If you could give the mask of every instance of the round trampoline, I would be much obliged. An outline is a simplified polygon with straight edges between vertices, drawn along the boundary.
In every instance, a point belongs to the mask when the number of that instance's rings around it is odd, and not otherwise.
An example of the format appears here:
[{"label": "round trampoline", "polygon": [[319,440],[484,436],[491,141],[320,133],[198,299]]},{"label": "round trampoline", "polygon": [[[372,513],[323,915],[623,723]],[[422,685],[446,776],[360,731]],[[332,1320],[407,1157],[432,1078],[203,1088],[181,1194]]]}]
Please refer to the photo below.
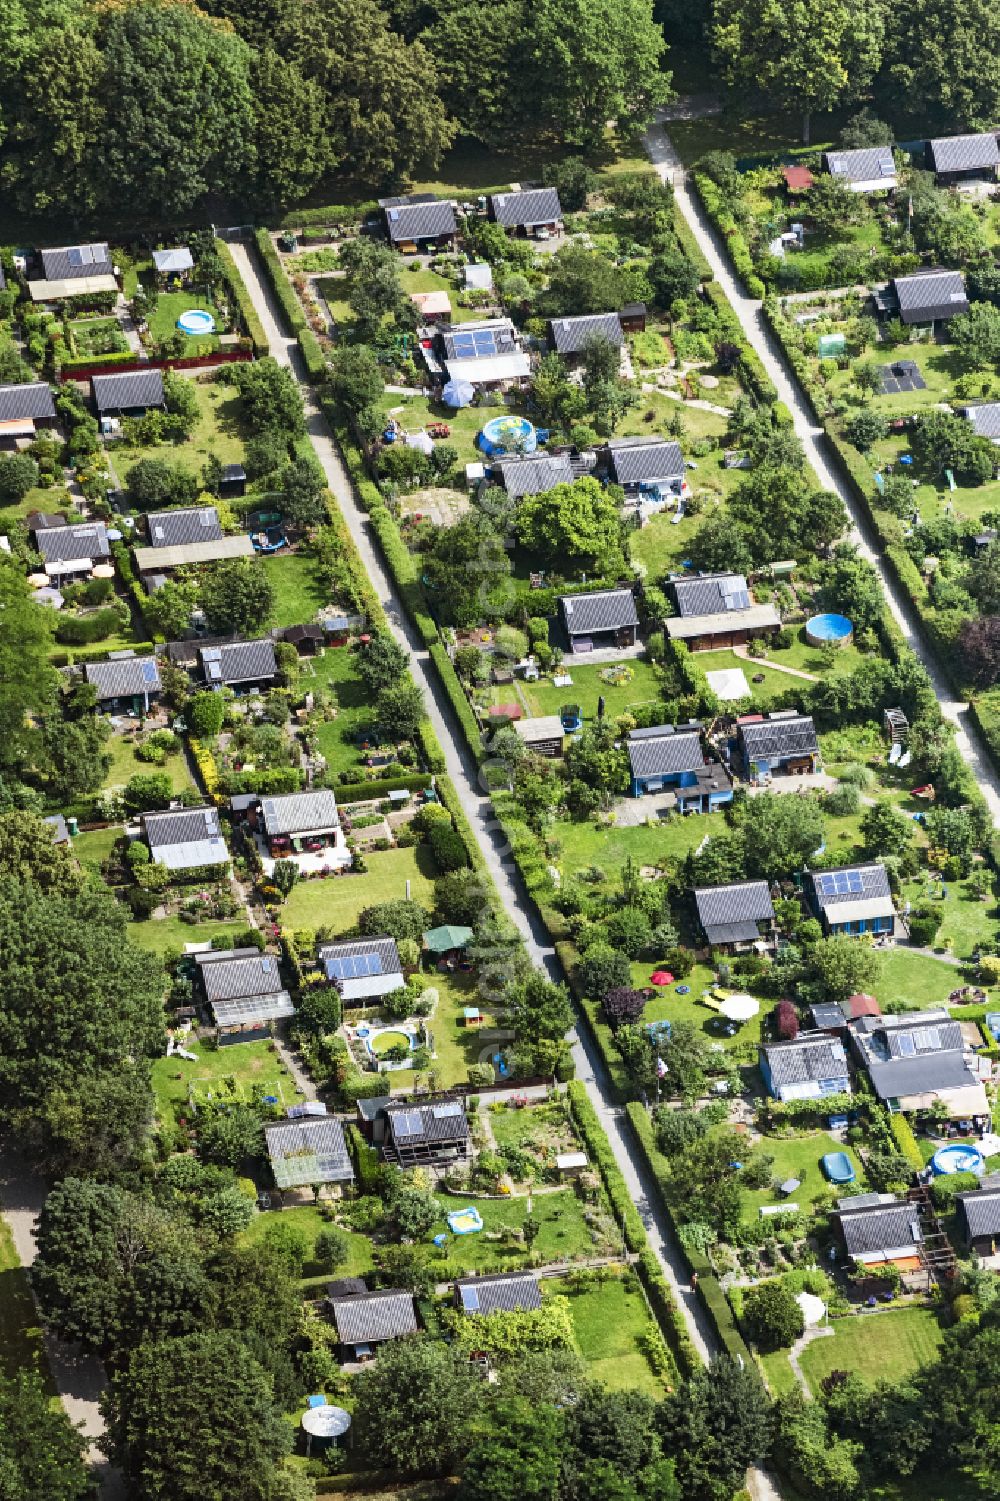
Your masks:
[{"label": "round trampoline", "polygon": [[852,622],[845,616],[835,613],[825,613],[813,616],[806,623],[805,629],[808,643],[813,646],[820,646],[830,643],[838,645],[848,644],[853,636]]},{"label": "round trampoline", "polygon": [[479,446],[487,455],[526,454],[534,452],[537,446],[537,435],[534,426],[524,417],[513,415],[502,415],[489,420],[484,426],[479,438]]},{"label": "round trampoline", "polygon": [[930,1161],[934,1174],[939,1176],[964,1172],[971,1172],[981,1176],[985,1169],[985,1161],[979,1150],[974,1146],[957,1144],[939,1149]]},{"label": "round trampoline", "polygon": [[214,332],[216,325],[213,314],[204,309],[191,309],[184,312],[177,320],[176,325],[178,329],[189,335],[202,335]]}]

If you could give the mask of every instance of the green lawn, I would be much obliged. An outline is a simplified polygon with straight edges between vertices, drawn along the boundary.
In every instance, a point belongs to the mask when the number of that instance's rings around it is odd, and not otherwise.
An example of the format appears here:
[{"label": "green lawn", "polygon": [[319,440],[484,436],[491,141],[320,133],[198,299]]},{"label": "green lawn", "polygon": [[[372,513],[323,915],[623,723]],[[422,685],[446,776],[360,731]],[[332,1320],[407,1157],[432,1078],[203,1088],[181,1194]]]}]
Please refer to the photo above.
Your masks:
[{"label": "green lawn", "polygon": [[429,849],[425,846],[370,852],[367,856],[368,873],[299,881],[281,911],[282,926],[286,928],[315,928],[328,925],[335,933],[345,933],[352,929],[362,909],[381,902],[406,897],[406,880],[411,882],[410,897],[430,908],[433,904],[433,881],[438,874]]},{"label": "green lawn", "polygon": [[[565,152],[564,144],[556,137],[536,138],[509,149],[493,148],[469,137],[461,136],[442,159],[435,178],[415,181],[409,185],[411,190],[464,199],[472,195],[508,189],[512,182],[539,179],[545,163],[561,159]],[[602,148],[587,158],[600,176],[610,176],[627,171],[650,171],[649,161],[638,141],[619,140],[608,130]]]},{"label": "green lawn", "polygon": [[882,957],[882,973],[874,988],[874,992],[881,1005],[890,1000],[905,1000],[922,1009],[939,1005],[951,991],[963,983],[962,970],[956,966],[904,948],[887,950]]},{"label": "green lawn", "polygon": [[802,1370],[814,1392],[833,1370],[849,1370],[869,1382],[880,1380],[900,1382],[934,1360],[944,1334],[935,1313],[922,1307],[877,1312],[833,1321],[834,1335],[815,1340],[804,1349],[800,1358]]},{"label": "green lawn", "polygon": [[109,857],[115,844],[122,833],[122,828],[116,824],[105,829],[82,832],[72,841],[72,849],[83,867],[99,875],[102,865]]},{"label": "green lawn", "polygon": [[755,1356],[764,1373],[767,1384],[773,1396],[778,1397],[797,1389],[799,1384],[788,1360],[788,1352],[784,1349]]},{"label": "green lawn", "polygon": [[777,648],[767,641],[767,657],[774,662],[808,672],[823,678],[833,675],[841,675],[853,672],[864,659],[863,655],[854,645],[843,645],[837,648],[832,668],[827,667],[821,651],[810,645],[806,638],[805,624],[793,628],[793,642],[788,648]]},{"label": "green lawn", "polygon": [[[654,665],[641,659],[633,659],[621,665],[628,669],[629,681],[618,683],[606,680],[605,675],[614,670],[614,664],[584,664],[573,661],[564,662],[562,670],[572,677],[572,685],[558,687],[547,677],[532,683],[518,681],[518,689],[524,700],[528,713],[533,716],[557,714],[564,704],[578,704],[587,720],[596,719],[599,699],[604,697],[606,717],[612,719],[634,707],[661,699],[660,674]],[[511,688],[502,686],[495,690],[495,702],[510,701]]]},{"label": "green lawn", "polygon": [[7,1378],[29,1370],[36,1370],[53,1396],[55,1391],[45,1356],[41,1330],[26,1274],[19,1261],[10,1230],[6,1222],[0,1219],[0,1370]]},{"label": "green lawn", "polygon": [[[699,668],[707,672],[738,668],[744,672],[750,691],[753,707],[766,708],[776,699],[785,695],[791,690],[805,691],[811,685],[789,674],[777,671],[751,658],[739,657],[732,649],[697,653],[695,659]],[[757,676],[763,676],[764,681],[758,684],[752,680]]]},{"label": "green lawn", "polygon": [[[319,1233],[331,1224],[315,1204],[288,1207],[280,1212],[280,1224],[291,1225],[302,1234],[310,1248],[303,1269],[303,1276],[307,1278],[322,1277],[322,1270],[312,1257],[312,1248]],[[348,1257],[334,1272],[326,1274],[324,1281],[332,1277],[361,1276],[372,1268],[372,1243],[368,1235],[342,1228],[342,1233],[348,1240]],[[279,1222],[277,1214],[264,1212],[258,1215],[240,1238],[241,1244],[252,1244],[265,1237],[268,1227]]]},{"label": "green lawn", "polygon": [[[152,1081],[159,1117],[168,1117],[180,1106],[182,1114],[193,1091],[196,1100],[207,1098],[244,1098],[275,1094],[286,1103],[293,1103],[300,1095],[294,1080],[269,1042],[249,1042],[212,1049],[197,1041],[188,1040],[184,1045],[199,1056],[195,1062],[174,1056],[157,1059],[152,1066]],[[229,1087],[229,1080],[235,1080],[235,1090]]]},{"label": "green lawn", "polygon": [[362,757],[354,738],[358,730],[369,723],[372,715],[371,697],[367,688],[355,671],[355,654],[346,648],[327,647],[320,657],[300,659],[299,684],[302,691],[329,686],[335,692],[338,711],[336,718],[319,724],[317,735],[318,750],[327,760],[329,774],[334,775],[343,770],[362,766]]},{"label": "green lawn", "polygon": [[21,501],[15,504],[0,506],[0,532],[6,533],[11,525],[36,510],[66,515],[68,511],[69,497],[68,492],[59,485],[46,488],[41,486],[34,487],[28,491]]},{"label": "green lawn", "polygon": [[601,826],[590,820],[558,820],[551,831],[558,846],[555,862],[566,876],[583,867],[597,865],[609,873],[615,872],[630,854],[637,865],[654,865],[663,859],[677,859],[696,847],[707,834],[723,834],[728,827],[722,814],[693,814],[633,827]]},{"label": "green lawn", "polygon": [[279,627],[312,622],[320,608],[329,603],[329,597],[318,577],[314,560],[304,551],[283,552],[262,556],[260,562],[266,570],[274,589],[275,603],[270,623]]},{"label": "green lawn", "polygon": [[420,431],[430,423],[447,422],[451,435],[443,441],[457,449],[459,467],[471,462],[481,461],[482,455],[474,441],[484,423],[491,417],[502,413],[503,408],[466,407],[455,411],[424,396],[415,397],[389,392],[382,397],[378,404],[380,410],[387,415],[391,412],[397,419],[405,432],[414,433]]},{"label": "green lawn", "polygon": [[[962,367],[950,345],[920,339],[893,346],[879,345],[868,351],[865,358],[874,358],[879,365],[890,365],[900,360],[912,361],[917,364],[927,387],[921,390],[874,395],[870,399],[871,408],[890,417],[906,416],[932,406],[937,402],[950,400],[955,379],[962,373]],[[844,371],[837,370],[829,376],[828,389],[833,396],[842,395],[854,384],[853,372],[849,369]]]},{"label": "green lawn", "polygon": [[199,309],[212,313],[216,321],[216,332],[211,334],[185,335],[185,353],[206,353],[217,349],[219,344],[218,334],[228,331],[219,309],[200,292],[182,290],[168,292],[160,291],[155,309],[148,320],[151,337],[159,343],[182,331],[177,328],[177,319],[184,313],[194,309]]},{"label": "green lawn", "polygon": [[[933,947],[947,951],[966,960],[983,943],[997,940],[998,933],[995,892],[984,902],[971,891],[967,882],[928,882],[920,880],[904,884],[901,894],[915,905],[920,903],[931,907],[943,917]],[[941,897],[942,888],[947,894]]]},{"label": "green lawn", "polygon": [[163,773],[169,777],[172,791],[179,792],[192,788],[193,784],[185,755],[180,750],[168,756],[162,767],[140,760],[135,753],[136,741],[127,739],[120,735],[113,735],[108,743],[107,748],[112,757],[112,764],[104,783],[106,787],[126,785],[133,776]]},{"label": "green lawn", "polygon": [[[650,976],[658,968],[656,961],[632,962],[631,969],[632,984],[637,988],[652,989],[653,993],[643,1013],[643,1022],[648,1024],[667,1019],[688,1022],[703,1032],[709,1041],[730,1048],[760,1041],[764,1016],[770,1005],[764,1000],[757,1016],[741,1026],[731,1038],[728,1034],[727,1027],[717,1012],[702,1003],[702,992],[717,985],[715,971],[703,964],[696,965],[684,979],[666,987],[650,987]],[[677,983],[689,986],[689,994],[678,994]],[[737,980],[724,988],[736,990],[743,983]]]},{"label": "green lawn", "polygon": [[162,956],[172,953],[181,953],[188,943],[209,943],[213,938],[225,936],[228,940],[247,931],[247,921],[208,921],[192,924],[184,922],[177,916],[170,916],[162,919],[151,918],[143,921],[130,923],[128,931],[131,941],[139,947]]},{"label": "green lawn", "polygon": [[544,1295],[568,1294],[575,1336],[590,1378],[613,1390],[631,1389],[643,1391],[655,1399],[662,1398],[665,1382],[653,1370],[640,1345],[643,1334],[654,1325],[642,1293],[616,1277],[591,1288],[575,1292],[570,1290],[562,1280],[546,1280],[543,1286]]},{"label": "green lawn", "polygon": [[[864,1186],[865,1180],[861,1165],[852,1148],[843,1144],[827,1132],[812,1132],[784,1138],[766,1136],[761,1143],[761,1148],[774,1158],[770,1176],[781,1181],[792,1178],[800,1179],[801,1186],[788,1198],[799,1205],[801,1211],[806,1213],[816,1199],[828,1201],[831,1186],[820,1166],[821,1159],[826,1153],[844,1151],[854,1164],[857,1183]],[[759,1223],[759,1207],[782,1202],[769,1186],[758,1190],[744,1189],[742,1195],[742,1213],[744,1221],[749,1224]]]},{"label": "green lawn", "polygon": [[[491,1199],[438,1194],[443,1216],[428,1232],[427,1240],[440,1233],[448,1234],[448,1242],[442,1249],[450,1274],[453,1270],[462,1274],[495,1269],[510,1269],[524,1265],[530,1258],[522,1243],[508,1244],[486,1240],[486,1234],[500,1232],[507,1228],[520,1229],[527,1214],[527,1198]],[[590,1229],[584,1220],[582,1203],[570,1188],[549,1193],[535,1192],[532,1199],[532,1216],[541,1226],[532,1250],[533,1258],[543,1263],[587,1258],[608,1253],[611,1248],[599,1233]],[[448,1230],[445,1215],[471,1204],[476,1204],[484,1223],[484,1231],[455,1236]]]},{"label": "green lawn", "polygon": [[124,481],[135,463],[144,458],[158,458],[200,474],[209,455],[214,453],[223,464],[244,462],[244,451],[240,425],[241,400],[233,386],[201,377],[193,381],[200,408],[200,415],[190,438],[177,444],[163,444],[152,447],[128,446],[117,443],[108,445],[109,457],[118,476]]}]

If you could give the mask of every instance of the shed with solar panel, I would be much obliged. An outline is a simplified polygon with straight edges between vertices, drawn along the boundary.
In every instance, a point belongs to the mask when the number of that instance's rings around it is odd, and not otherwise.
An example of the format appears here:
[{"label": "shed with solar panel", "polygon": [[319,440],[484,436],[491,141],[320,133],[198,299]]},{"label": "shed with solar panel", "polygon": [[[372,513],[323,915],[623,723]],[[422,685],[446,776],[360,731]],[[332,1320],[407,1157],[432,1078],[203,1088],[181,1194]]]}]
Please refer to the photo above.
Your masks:
[{"label": "shed with solar panel", "polygon": [[384,1123],[383,1150],[386,1161],[403,1168],[422,1166],[442,1167],[467,1158],[470,1148],[470,1132],[463,1099],[442,1096],[420,1103],[387,1103],[380,1113]]},{"label": "shed with solar panel", "polygon": [[261,953],[256,949],[206,951],[196,956],[196,963],[207,1001],[212,1011],[220,1045],[263,1039],[271,1035],[275,1024],[294,1015],[294,1006],[281,978],[277,956]]},{"label": "shed with solar panel", "polygon": [[363,1004],[404,988],[405,982],[402,965],[395,940],[387,935],[320,944],[318,951],[318,962],[327,979],[337,990],[345,1006]]},{"label": "shed with solar panel", "polygon": [[111,653],[107,661],[84,664],[84,676],[87,683],[95,689],[98,709],[110,713],[124,713],[140,716],[147,714],[160,695],[161,685],[157,661],[152,655],[140,657],[131,652]]},{"label": "shed with solar panel", "polygon": [[895,908],[885,867],[877,862],[805,873],[804,888],[808,900],[828,935],[843,934],[854,936],[871,935],[890,938],[894,936],[896,923]]},{"label": "shed with solar panel", "polygon": [[685,641],[692,651],[725,649],[743,645],[753,638],[775,634],[780,628],[780,616],[774,603],[757,604],[753,599],[744,576],[728,573],[698,574],[670,580],[668,587],[677,613],[665,621],[665,632],[670,640]]}]

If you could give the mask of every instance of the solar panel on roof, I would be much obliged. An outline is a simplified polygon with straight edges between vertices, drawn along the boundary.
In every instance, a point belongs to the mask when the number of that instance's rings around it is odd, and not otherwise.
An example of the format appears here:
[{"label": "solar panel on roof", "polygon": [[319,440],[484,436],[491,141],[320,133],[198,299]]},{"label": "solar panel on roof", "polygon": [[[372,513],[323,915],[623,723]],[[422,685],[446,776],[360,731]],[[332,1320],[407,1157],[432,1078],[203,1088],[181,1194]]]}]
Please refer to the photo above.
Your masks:
[{"label": "solar panel on roof", "polygon": [[423,1120],[420,1111],[404,1111],[393,1115],[393,1132],[397,1136],[423,1135]]},{"label": "solar panel on roof", "polygon": [[899,1035],[898,1042],[900,1055],[904,1057],[911,1057],[915,1055],[916,1051],[916,1045],[914,1037],[904,1033]]},{"label": "solar panel on roof", "polygon": [[478,1311],[480,1306],[478,1291],[475,1287],[465,1286],[461,1290],[461,1295],[463,1306],[467,1311]]},{"label": "solar panel on roof", "polygon": [[83,265],[83,259],[81,251],[79,247],[70,247],[67,252],[67,258],[69,265],[75,268]]},{"label": "solar panel on roof", "polygon": [[380,956],[375,952],[352,955],[336,956],[327,961],[327,969],[331,977],[344,979],[378,975],[383,972]]},{"label": "solar panel on roof", "polygon": [[444,1119],[458,1116],[462,1114],[462,1105],[457,1101],[452,1101],[432,1108],[432,1114],[435,1119]]},{"label": "solar panel on roof", "polygon": [[480,330],[473,333],[473,340],[477,356],[488,357],[496,354],[496,338],[493,330]]},{"label": "solar panel on roof", "polygon": [[914,1037],[918,1048],[923,1051],[938,1050],[941,1046],[941,1038],[939,1029],[935,1027],[927,1027],[915,1030]]},{"label": "solar panel on roof", "polygon": [[456,358],[465,359],[475,358],[477,353],[475,340],[471,334],[457,334],[452,336],[452,342]]},{"label": "solar panel on roof", "polygon": [[155,683],[157,676],[156,663],[147,659],[141,662],[141,673],[144,681],[151,684]]}]

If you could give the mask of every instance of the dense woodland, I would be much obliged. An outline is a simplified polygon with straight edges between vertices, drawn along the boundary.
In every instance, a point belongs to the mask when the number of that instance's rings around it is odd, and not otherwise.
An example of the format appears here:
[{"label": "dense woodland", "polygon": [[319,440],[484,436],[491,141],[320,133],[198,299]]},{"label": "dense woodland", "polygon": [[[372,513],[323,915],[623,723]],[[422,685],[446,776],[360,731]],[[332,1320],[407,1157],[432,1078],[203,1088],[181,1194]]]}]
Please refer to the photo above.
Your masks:
[{"label": "dense woodland", "polygon": [[610,120],[626,136],[671,95],[671,45],[712,50],[717,83],[749,98],[763,87],[770,101],[811,115],[875,95],[882,110],[957,129],[982,127],[1000,115],[1000,12],[986,0],[910,0],[898,5],[840,0],[791,7],[776,0],[687,0],[679,5],[649,0],[506,0],[490,9],[486,42],[483,10],[468,0],[392,0],[377,7],[353,0],[133,0],[109,6],[89,0],[3,0],[0,4],[0,180],[12,206],[24,214],[124,220],[187,215],[212,194],[265,210],[297,202],[333,178],[364,190],[400,184],[436,164],[461,135],[495,146],[555,142],[595,151]]}]

